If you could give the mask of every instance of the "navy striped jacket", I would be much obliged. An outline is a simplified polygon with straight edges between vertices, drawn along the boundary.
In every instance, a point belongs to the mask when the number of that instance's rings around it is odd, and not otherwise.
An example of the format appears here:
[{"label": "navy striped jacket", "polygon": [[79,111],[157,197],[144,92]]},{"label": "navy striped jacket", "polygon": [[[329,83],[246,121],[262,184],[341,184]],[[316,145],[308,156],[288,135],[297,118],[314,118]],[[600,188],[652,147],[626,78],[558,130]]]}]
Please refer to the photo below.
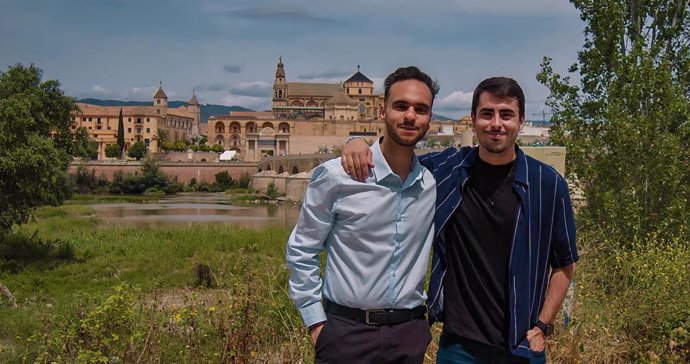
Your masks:
[{"label": "navy striped jacket", "polygon": [[[513,188],[519,198],[509,261],[509,307],[510,311],[509,348],[514,355],[531,357],[526,334],[538,317],[545,297],[551,269],[566,266],[579,261],[575,240],[575,223],[567,185],[564,179],[551,167],[527,155],[516,145],[517,155]],[[463,187],[470,177],[470,171],[478,156],[478,148],[464,147],[459,149],[449,148],[439,153],[430,153],[419,157],[421,164],[431,171],[437,182],[437,195],[435,221],[435,236],[431,280],[428,293],[429,319],[432,323],[436,321],[443,321],[443,287],[447,266],[444,227],[462,201]]]}]

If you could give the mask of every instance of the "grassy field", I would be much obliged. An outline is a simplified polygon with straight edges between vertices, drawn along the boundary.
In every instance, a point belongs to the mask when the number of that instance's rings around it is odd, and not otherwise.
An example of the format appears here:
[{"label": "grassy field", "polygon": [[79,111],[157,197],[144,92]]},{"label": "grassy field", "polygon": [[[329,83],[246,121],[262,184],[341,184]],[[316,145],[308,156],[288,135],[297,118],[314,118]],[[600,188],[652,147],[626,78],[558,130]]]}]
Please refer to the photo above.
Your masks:
[{"label": "grassy field", "polygon": [[[34,221],[20,228],[17,237],[63,253],[2,266],[0,281],[16,296],[17,308],[0,303],[0,363],[42,362],[211,363],[231,362],[284,363],[311,362],[313,353],[306,331],[286,292],[287,270],[284,263],[284,246],[289,229],[246,230],[224,225],[207,224],[176,228],[134,229],[99,225],[88,205],[89,197],[58,207],[45,207],[38,210]],[[684,240],[655,244],[652,236],[627,250],[612,250],[595,229],[582,227],[580,243],[581,251],[571,322],[566,330],[560,324],[549,348],[549,359],[554,362],[682,362],[690,359],[690,249]],[[433,362],[436,343],[429,347],[428,361]]]}]

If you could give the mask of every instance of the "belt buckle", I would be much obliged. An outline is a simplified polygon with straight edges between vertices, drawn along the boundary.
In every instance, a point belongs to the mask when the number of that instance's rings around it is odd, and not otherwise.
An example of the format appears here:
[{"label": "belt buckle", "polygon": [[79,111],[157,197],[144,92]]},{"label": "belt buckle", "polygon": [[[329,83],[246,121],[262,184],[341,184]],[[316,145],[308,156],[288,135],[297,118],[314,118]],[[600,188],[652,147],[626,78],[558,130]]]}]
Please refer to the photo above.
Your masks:
[{"label": "belt buckle", "polygon": [[365,323],[369,325],[376,325],[379,323],[374,323],[370,322],[370,313],[384,313],[388,311],[385,309],[368,309],[366,310],[365,311]]}]

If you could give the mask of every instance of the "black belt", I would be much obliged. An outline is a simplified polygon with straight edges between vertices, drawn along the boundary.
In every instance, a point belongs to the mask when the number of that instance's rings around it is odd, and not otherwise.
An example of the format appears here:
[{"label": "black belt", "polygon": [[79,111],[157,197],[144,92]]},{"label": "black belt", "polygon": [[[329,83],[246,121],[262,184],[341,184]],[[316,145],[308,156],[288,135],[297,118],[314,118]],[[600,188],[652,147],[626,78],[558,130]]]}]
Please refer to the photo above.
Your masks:
[{"label": "black belt", "polygon": [[343,306],[324,298],[323,303],[325,312],[338,316],[372,325],[390,325],[404,323],[416,319],[425,319],[426,307],[421,305],[411,309],[369,309],[365,310]]}]

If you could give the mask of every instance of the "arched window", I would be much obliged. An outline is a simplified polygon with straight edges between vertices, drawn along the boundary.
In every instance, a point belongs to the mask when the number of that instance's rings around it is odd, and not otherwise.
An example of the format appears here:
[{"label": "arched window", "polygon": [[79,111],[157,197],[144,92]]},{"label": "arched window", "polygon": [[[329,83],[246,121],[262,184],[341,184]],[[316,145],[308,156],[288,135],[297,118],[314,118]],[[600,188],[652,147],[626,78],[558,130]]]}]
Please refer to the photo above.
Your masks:
[{"label": "arched window", "polygon": [[290,127],[288,123],[280,123],[279,128],[279,132],[282,133],[289,133],[290,131]]},{"label": "arched window", "polygon": [[218,144],[225,146],[224,145],[224,139],[223,135],[217,135],[215,140],[217,145]]},{"label": "arched window", "polygon": [[225,133],[225,127],[223,123],[221,122],[217,122],[215,125],[215,131],[217,134],[221,134]]},{"label": "arched window", "polygon": [[233,134],[231,137],[231,145],[234,147],[239,147],[240,145],[240,136],[236,134]]},{"label": "arched window", "polygon": [[235,133],[239,133],[241,128],[240,124],[237,122],[232,122],[230,126],[230,132]]},{"label": "arched window", "polygon": [[245,127],[245,132],[248,133],[255,133],[257,132],[257,128],[255,123],[253,122],[248,122]]}]

